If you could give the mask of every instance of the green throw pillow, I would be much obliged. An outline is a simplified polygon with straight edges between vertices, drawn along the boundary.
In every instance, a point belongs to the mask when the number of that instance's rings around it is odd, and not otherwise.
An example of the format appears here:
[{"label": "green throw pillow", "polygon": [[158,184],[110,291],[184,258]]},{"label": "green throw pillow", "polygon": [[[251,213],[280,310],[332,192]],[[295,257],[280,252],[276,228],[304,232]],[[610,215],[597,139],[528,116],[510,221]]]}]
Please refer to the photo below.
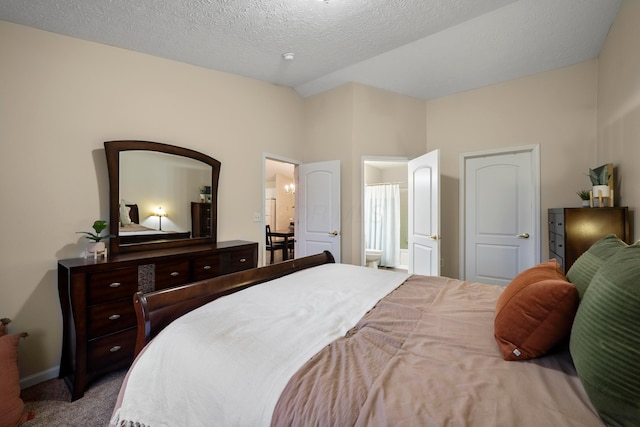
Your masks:
[{"label": "green throw pillow", "polygon": [[580,304],[573,324],[570,341],[570,351],[579,376],[591,401],[603,420],[609,425],[637,427],[640,423],[640,245],[633,245],[622,249],[606,261],[595,275]]},{"label": "green throw pillow", "polygon": [[576,286],[579,296],[582,299],[592,279],[600,267],[612,256],[619,250],[627,246],[627,244],[621,240],[614,234],[609,234],[596,242],[576,260],[569,270],[566,275],[567,279]]}]

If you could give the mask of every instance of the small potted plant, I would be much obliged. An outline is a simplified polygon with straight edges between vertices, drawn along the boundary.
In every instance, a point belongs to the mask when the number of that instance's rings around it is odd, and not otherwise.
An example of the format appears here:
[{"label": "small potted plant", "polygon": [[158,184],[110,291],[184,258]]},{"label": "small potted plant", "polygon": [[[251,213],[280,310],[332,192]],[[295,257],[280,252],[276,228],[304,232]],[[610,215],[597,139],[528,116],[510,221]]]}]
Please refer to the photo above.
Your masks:
[{"label": "small potted plant", "polygon": [[590,205],[590,191],[588,190],[581,190],[577,192],[577,194],[580,198],[582,201],[582,206],[585,207],[589,207]]},{"label": "small potted plant", "polygon": [[593,198],[602,197],[609,197],[610,192],[608,182],[609,184],[609,172],[608,168],[604,165],[598,173],[593,169],[589,169],[589,177],[592,183],[593,187]]},{"label": "small potted plant", "polygon": [[100,235],[106,229],[107,225],[107,221],[101,220],[96,220],[92,226],[94,232],[85,232],[87,231],[75,232],[79,234],[84,234],[87,239],[92,240],[87,246],[86,253],[94,254],[94,258],[97,257],[97,254],[104,254],[106,258],[106,248],[105,243],[101,240],[115,236],[110,234],[106,235]]}]

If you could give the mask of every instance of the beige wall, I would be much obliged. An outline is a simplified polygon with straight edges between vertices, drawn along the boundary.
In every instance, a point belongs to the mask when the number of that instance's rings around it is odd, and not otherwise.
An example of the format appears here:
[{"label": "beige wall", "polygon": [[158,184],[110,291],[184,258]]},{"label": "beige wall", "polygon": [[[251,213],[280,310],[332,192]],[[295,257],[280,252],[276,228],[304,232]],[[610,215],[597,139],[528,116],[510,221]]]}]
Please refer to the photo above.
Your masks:
[{"label": "beige wall", "polygon": [[352,162],[352,154],[350,148],[352,137],[353,105],[354,85],[345,85],[332,90],[316,95],[305,100],[305,123],[304,136],[301,142],[303,149],[302,162],[306,163],[333,160],[340,160],[341,184],[341,225],[342,229],[341,252],[342,262],[350,263],[352,247],[350,218],[352,213],[348,202],[352,197],[349,177],[350,173],[349,169]]},{"label": "beige wall", "polygon": [[361,264],[363,253],[361,248],[362,236],[362,201],[363,194],[362,171],[362,156],[380,156],[413,158],[425,152],[426,144],[426,118],[424,101],[358,84],[348,84],[327,92],[310,97],[305,100],[306,123],[303,161],[341,160],[341,192],[342,262],[356,264]]},{"label": "beige wall", "polygon": [[352,260],[353,264],[359,264],[364,256],[362,245],[364,238],[362,234],[363,222],[362,202],[363,198],[362,167],[362,156],[373,157],[403,157],[411,159],[426,153],[426,132],[427,126],[426,103],[422,100],[360,85],[356,85],[354,104],[353,161],[351,167],[352,189],[353,195],[358,197],[352,200],[352,214],[353,243]]},{"label": "beige wall", "polygon": [[596,93],[597,87],[597,61],[589,61],[569,67],[434,100],[427,101],[427,150],[440,149],[442,178],[441,215],[443,275],[457,277],[459,273],[459,158],[461,153],[513,146],[539,144],[541,160],[541,259],[548,257],[548,233],[546,214],[548,208],[579,206],[580,201],[575,192],[590,185],[585,173],[595,160]]},{"label": "beige wall", "polygon": [[0,233],[2,237],[0,263],[0,317],[13,318],[12,328],[26,331],[31,335],[20,347],[20,365],[22,378],[57,367],[61,349],[61,315],[58,301],[56,271],[58,259],[78,257],[86,241],[74,231],[89,230],[94,220],[108,217],[108,186],[103,141],[122,139],[145,139],[180,145],[203,152],[221,161],[218,235],[220,240],[239,239],[261,241],[263,231],[259,223],[253,222],[253,213],[262,210],[262,154],[268,152],[300,159],[303,119],[303,99],[292,89],[19,26],[0,21],[0,142],[2,146],[0,192],[4,201]]},{"label": "beige wall", "polygon": [[[639,224],[640,218],[637,210],[640,203],[640,195],[637,184],[640,180],[640,55],[638,51],[638,40],[640,40],[640,2],[633,0],[624,0],[599,57],[598,80],[598,109],[597,158],[593,165],[597,166],[606,163],[613,163],[619,180],[616,187],[621,191],[617,200],[621,206],[628,206],[633,213],[634,224]],[[640,239],[636,225],[633,240]]]}]

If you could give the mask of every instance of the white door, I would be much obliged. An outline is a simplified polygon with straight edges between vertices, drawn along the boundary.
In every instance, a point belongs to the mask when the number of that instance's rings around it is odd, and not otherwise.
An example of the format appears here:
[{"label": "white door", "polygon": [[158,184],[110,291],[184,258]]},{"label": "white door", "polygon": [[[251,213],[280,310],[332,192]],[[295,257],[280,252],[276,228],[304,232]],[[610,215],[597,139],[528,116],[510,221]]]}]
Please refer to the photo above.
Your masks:
[{"label": "white door", "polygon": [[408,274],[433,275],[440,275],[440,183],[439,160],[439,150],[435,150],[408,162],[408,247],[409,257]]},{"label": "white door", "polygon": [[463,154],[464,172],[462,193],[461,220],[464,235],[462,254],[465,261],[460,264],[464,269],[461,275],[464,280],[495,284],[506,285],[521,271],[534,265],[539,262],[539,197],[537,147],[530,147],[525,149],[514,149],[488,153]]},{"label": "white door", "polygon": [[295,254],[296,258],[320,253],[328,249],[333,255],[337,264],[340,262],[341,233],[340,218],[340,161],[327,161],[316,163],[302,164],[297,167],[297,178],[296,201]]}]

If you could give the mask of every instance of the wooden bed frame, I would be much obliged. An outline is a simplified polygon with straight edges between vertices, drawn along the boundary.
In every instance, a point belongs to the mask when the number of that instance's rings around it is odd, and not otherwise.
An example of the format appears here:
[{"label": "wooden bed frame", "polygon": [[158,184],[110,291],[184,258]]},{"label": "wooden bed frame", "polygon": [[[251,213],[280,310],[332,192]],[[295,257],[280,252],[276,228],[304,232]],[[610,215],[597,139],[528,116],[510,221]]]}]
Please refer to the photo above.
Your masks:
[{"label": "wooden bed frame", "polygon": [[125,206],[130,208],[129,215],[130,220],[135,224],[139,224],[139,209],[137,204],[126,204]]},{"label": "wooden bed frame", "polygon": [[137,331],[135,355],[138,355],[145,345],[173,320],[198,307],[225,295],[231,294],[255,285],[305,269],[329,263],[335,263],[334,258],[330,252],[324,251],[323,253],[247,270],[181,286],[148,293],[137,292],[133,298],[137,321]]}]

